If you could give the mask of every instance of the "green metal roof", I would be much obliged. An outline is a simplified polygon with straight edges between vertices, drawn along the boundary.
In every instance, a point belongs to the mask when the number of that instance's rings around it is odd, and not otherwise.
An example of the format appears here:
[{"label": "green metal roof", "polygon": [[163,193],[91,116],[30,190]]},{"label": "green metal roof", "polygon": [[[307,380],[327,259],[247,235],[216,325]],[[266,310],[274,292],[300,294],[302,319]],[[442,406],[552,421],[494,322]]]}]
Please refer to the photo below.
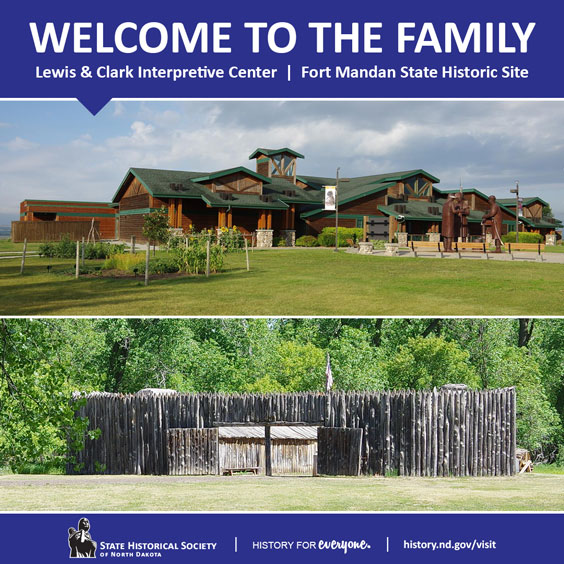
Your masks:
[{"label": "green metal roof", "polygon": [[[139,168],[130,168],[113,198],[114,202],[131,176],[135,176],[152,196],[159,197],[190,198],[203,200],[209,205],[215,207],[243,207],[263,209],[285,209],[292,203],[309,205],[313,208],[301,214],[302,218],[322,213],[324,195],[322,186],[336,184],[336,178],[301,175],[298,179],[308,185],[311,189],[303,189],[282,178],[267,178],[242,166],[210,173],[200,172]],[[420,174],[436,182],[440,180],[421,169],[350,178],[339,184],[339,203],[344,204],[384,190],[398,181]],[[263,194],[272,196],[272,201],[263,201],[258,195],[232,192],[230,201],[222,199],[219,194],[213,192],[200,183],[238,172],[263,180]]]},{"label": "green metal roof", "polygon": [[[522,200],[523,205],[529,205],[537,201],[541,203],[545,206],[549,205],[548,203],[539,197],[523,197]],[[497,199],[497,202],[503,204],[507,206],[515,207],[516,203],[516,198],[504,198],[500,199]]]},{"label": "green metal roof", "polygon": [[[363,197],[385,190],[400,180],[405,179],[420,174],[436,182],[441,180],[431,175],[422,169],[415,169],[407,171],[394,172],[376,175],[350,178],[345,181],[341,180],[339,184],[339,205],[345,204]],[[301,175],[299,179],[314,188],[320,191],[320,203],[323,198],[321,192],[323,185],[336,185],[336,178],[307,176]],[[308,211],[301,214],[302,218],[310,217],[323,212],[323,209],[317,209]]]},{"label": "green metal roof", "polygon": [[[385,206],[385,205],[378,206],[378,209],[387,215],[397,217],[401,215],[407,220],[416,220],[425,221],[442,222],[442,207],[446,200],[444,199],[439,199],[435,202],[417,201],[399,202]],[[484,212],[479,210],[470,210],[468,217],[468,221],[472,223],[481,223]],[[406,207],[406,212],[398,212],[395,208],[396,205],[401,205]],[[428,207],[437,207],[439,212],[437,215],[430,213]]]},{"label": "green metal roof", "polygon": [[237,173],[242,172],[250,176],[257,178],[261,180],[265,183],[269,183],[272,181],[270,179],[243,166],[241,166],[228,169],[218,171],[199,177],[192,178],[191,181],[198,183],[208,181],[228,175]]},{"label": "green metal roof", "polygon": [[[321,190],[305,190],[284,179],[275,177],[271,179],[271,183],[263,187],[263,194],[275,194],[285,202],[291,203],[310,204],[315,204],[322,205],[325,196]],[[293,191],[295,195],[284,194],[284,191]]]},{"label": "green metal roof", "polygon": [[[111,202],[104,202],[82,201],[55,200],[36,199],[34,198],[29,199],[29,198],[21,202],[33,203],[40,202],[44,202],[46,206],[50,203],[57,203],[63,206],[68,206],[76,204],[82,205],[93,206],[111,206]],[[37,205],[42,205],[41,203]]]},{"label": "green metal roof", "polygon": [[[490,198],[486,194],[475,188],[463,188],[462,190],[464,194],[473,193],[477,194],[487,200]],[[456,189],[442,189],[435,187],[432,188],[441,194],[445,194],[458,193],[460,190],[460,188]],[[501,201],[496,199],[498,205]]]},{"label": "green metal roof", "polygon": [[305,158],[304,156],[296,151],[286,147],[278,149],[257,148],[249,157],[249,159],[253,159],[259,154],[264,154],[270,156],[286,152],[291,154],[298,158]]},{"label": "green metal roof", "polygon": [[[276,197],[274,201],[266,202],[260,199],[259,195],[238,193],[230,193],[232,200],[223,200],[217,192],[213,192],[205,186],[195,181],[197,179],[208,178],[215,175],[220,176],[231,173],[238,169],[228,169],[229,172],[213,173],[137,168],[131,168],[126,175],[114,197],[114,201],[131,174],[135,176],[153,197],[170,197],[188,199],[199,199],[213,207],[233,207],[267,209],[285,209],[289,206]],[[171,184],[182,187],[176,189],[172,188]],[[245,167],[238,167],[246,171]],[[257,176],[254,172],[252,176]]]},{"label": "green metal roof", "polygon": [[267,209],[286,209],[290,206],[278,199],[274,199],[273,201],[262,201],[258,195],[232,192],[229,193],[232,199],[228,200],[225,200],[220,197],[218,193],[214,193],[208,190],[206,194],[201,197],[208,204],[213,207],[225,207]]},{"label": "green metal roof", "polygon": [[555,219],[554,223],[544,216],[540,219],[534,218],[528,218],[520,215],[520,220],[535,228],[539,228],[558,229],[563,227],[562,221],[554,218]]}]

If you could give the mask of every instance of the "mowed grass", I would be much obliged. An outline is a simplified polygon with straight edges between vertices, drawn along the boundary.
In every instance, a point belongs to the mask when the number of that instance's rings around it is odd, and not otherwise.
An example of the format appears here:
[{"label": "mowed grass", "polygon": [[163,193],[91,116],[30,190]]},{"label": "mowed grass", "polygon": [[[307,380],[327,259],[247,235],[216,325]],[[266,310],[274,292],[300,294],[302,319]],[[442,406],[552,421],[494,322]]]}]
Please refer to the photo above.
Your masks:
[{"label": "mowed grass", "polygon": [[470,511],[564,511],[564,475],[533,474],[502,478],[462,478],[290,477],[241,476],[225,477],[136,476],[90,476],[8,475],[0,476],[0,510],[7,511]]},{"label": "mowed grass", "polygon": [[[85,277],[75,280],[72,275],[62,274],[62,270],[72,271],[73,260],[29,257],[23,277],[19,275],[20,260],[0,260],[0,314],[9,315],[278,315],[400,315],[564,315],[564,264],[471,260],[452,260],[364,256],[321,249],[275,249],[250,253],[251,272],[246,272],[244,252],[226,256],[224,272],[212,276],[160,278],[154,279],[145,288],[142,279],[126,278],[117,279]],[[52,264],[52,273],[47,272],[47,264]]]}]

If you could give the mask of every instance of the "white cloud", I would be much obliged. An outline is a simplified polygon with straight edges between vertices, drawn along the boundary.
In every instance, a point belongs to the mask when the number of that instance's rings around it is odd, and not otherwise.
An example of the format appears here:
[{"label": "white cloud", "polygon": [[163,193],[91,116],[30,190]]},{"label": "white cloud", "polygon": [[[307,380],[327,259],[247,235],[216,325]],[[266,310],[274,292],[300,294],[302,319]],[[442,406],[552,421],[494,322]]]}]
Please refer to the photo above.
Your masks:
[{"label": "white cloud", "polygon": [[119,117],[125,113],[125,106],[122,102],[118,101],[114,101],[112,104],[113,106],[113,114],[111,114],[115,117]]},{"label": "white cloud", "polygon": [[28,151],[34,148],[38,147],[38,144],[20,137],[15,137],[15,138],[5,143],[0,144],[1,147],[5,148],[10,151]]},{"label": "white cloud", "polygon": [[299,162],[298,171],[304,174],[332,175],[339,165],[344,176],[364,175],[387,171],[423,168],[442,179],[441,187],[457,187],[461,176],[464,185],[502,196],[519,178],[524,194],[538,194],[551,202],[556,213],[564,218],[564,203],[562,199],[564,103],[556,102],[452,102],[243,102],[121,103],[115,103],[114,115],[135,115],[122,134],[95,138],[87,134],[58,145],[38,144],[19,136],[0,146],[1,188],[18,186],[18,190],[10,190],[0,212],[17,212],[19,201],[27,197],[108,200],[130,166],[158,167],[202,171],[214,170],[242,164],[254,168],[247,156],[258,146],[289,146],[305,154],[305,160]]}]

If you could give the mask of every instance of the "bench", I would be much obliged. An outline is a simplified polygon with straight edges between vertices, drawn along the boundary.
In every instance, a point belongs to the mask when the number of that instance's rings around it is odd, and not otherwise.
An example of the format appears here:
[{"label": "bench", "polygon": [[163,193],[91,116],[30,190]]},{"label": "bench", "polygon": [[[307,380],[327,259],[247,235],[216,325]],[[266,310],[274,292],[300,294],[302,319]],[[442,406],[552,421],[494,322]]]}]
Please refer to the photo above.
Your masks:
[{"label": "bench", "polygon": [[478,251],[483,253],[483,258],[488,259],[489,246],[484,242],[462,242],[454,241],[454,249],[458,254],[458,258],[461,258],[461,251]]},{"label": "bench", "polygon": [[506,243],[509,252],[513,261],[515,258],[514,251],[528,251],[537,252],[537,261],[542,262],[542,253],[545,249],[545,244],[537,243]]},{"label": "bench", "polygon": [[444,250],[444,246],[442,242],[417,241],[412,241],[408,244],[412,252],[412,256],[417,257],[417,249],[427,250],[427,251],[440,253],[442,259],[442,253]]},{"label": "bench", "polygon": [[260,467],[239,467],[235,468],[223,468],[222,470],[222,474],[225,475],[231,475],[231,477],[234,473],[249,472],[255,474],[259,474]]},{"label": "bench", "polygon": [[460,250],[480,251],[485,253],[488,251],[486,243],[478,242],[459,242],[455,241],[454,245],[455,251],[459,252]]}]

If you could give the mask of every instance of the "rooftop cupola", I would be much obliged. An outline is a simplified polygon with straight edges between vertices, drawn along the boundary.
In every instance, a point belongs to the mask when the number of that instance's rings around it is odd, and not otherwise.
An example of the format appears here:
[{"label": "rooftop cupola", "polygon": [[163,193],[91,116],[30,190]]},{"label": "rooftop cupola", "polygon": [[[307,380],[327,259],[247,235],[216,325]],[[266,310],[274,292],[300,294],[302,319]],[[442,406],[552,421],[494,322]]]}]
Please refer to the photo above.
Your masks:
[{"label": "rooftop cupola", "polygon": [[248,158],[256,160],[256,172],[264,176],[282,178],[296,184],[296,164],[297,158],[304,158],[303,155],[291,149],[285,147],[280,149],[275,149],[257,148]]}]

